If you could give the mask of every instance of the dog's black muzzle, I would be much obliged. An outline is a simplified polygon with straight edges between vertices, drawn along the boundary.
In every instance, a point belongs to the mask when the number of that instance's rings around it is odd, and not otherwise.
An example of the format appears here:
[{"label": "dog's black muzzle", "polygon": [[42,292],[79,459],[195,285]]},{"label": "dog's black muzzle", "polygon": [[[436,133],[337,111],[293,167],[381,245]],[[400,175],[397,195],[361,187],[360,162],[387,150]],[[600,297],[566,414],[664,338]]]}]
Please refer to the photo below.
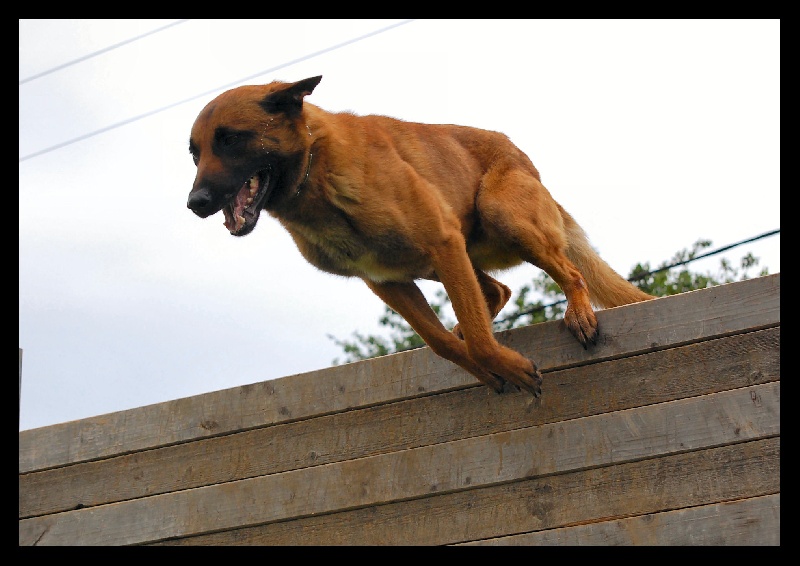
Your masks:
[{"label": "dog's black muzzle", "polygon": [[204,187],[190,193],[187,203],[187,207],[200,217],[205,218],[219,211],[222,207],[224,203],[215,202],[212,192],[209,188]]}]

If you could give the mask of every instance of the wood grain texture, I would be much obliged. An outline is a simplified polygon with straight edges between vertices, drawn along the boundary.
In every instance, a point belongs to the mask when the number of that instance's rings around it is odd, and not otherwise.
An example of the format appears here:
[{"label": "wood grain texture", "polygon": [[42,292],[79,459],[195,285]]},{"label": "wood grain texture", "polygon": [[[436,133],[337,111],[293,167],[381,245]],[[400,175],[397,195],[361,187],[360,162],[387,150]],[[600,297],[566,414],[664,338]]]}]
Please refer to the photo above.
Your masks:
[{"label": "wood grain texture", "polygon": [[499,396],[485,388],[478,387],[293,422],[91,462],[19,475],[19,518],[35,516],[255,477],[506,431],[775,381],[780,379],[780,326],[637,356],[546,373],[543,388],[546,396],[536,401],[523,392]]},{"label": "wood grain texture", "polygon": [[146,498],[29,519],[20,520],[20,544],[72,545],[113,545],[136,544],[361,507],[452,492],[611,465],[776,436],[780,435],[780,382],[766,384],[467,439]]},{"label": "wood grain texture", "polygon": [[[573,528],[631,517],[774,494],[780,492],[780,438],[771,438],[620,464],[519,481],[511,483],[340,512],[328,515],[303,517],[291,521],[274,523],[155,543],[161,545],[264,545],[439,545],[472,542],[490,544],[526,544],[525,539],[493,538],[514,533],[522,537],[536,533],[544,534],[559,528]],[[779,531],[779,520],[766,515],[764,527]],[[729,535],[722,531],[717,533],[723,539]]]},{"label": "wood grain texture", "polygon": [[[26,431],[19,432],[19,472],[24,473],[74,463],[120,455],[120,446],[131,452],[154,448],[373,405],[477,386],[473,377],[424,348],[418,350],[172,401]],[[651,351],[710,338],[780,325],[780,274],[759,278],[598,312],[601,336],[598,346],[584,351],[569,334],[561,321],[535,325],[501,333],[500,340],[534,359],[542,370],[551,370]]]},{"label": "wood grain texture", "polygon": [[687,545],[780,545],[780,295],[777,275],[598,312],[602,335],[599,347],[583,351],[558,321],[500,333],[499,339],[537,360],[544,372],[543,396],[537,400],[525,393],[497,395],[425,349],[20,433],[19,545]]},{"label": "wood grain texture", "polygon": [[780,530],[774,527],[780,521],[780,494],[770,495],[645,515],[623,519],[555,529],[534,533],[513,536],[466,544],[501,546],[780,546]]}]

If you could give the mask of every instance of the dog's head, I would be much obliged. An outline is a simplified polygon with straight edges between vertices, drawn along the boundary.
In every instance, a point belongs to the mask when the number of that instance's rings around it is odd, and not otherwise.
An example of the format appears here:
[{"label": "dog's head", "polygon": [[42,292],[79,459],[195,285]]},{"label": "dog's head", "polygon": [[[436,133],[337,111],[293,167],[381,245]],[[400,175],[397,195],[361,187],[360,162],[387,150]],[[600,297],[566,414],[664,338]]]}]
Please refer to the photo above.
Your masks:
[{"label": "dog's head", "polygon": [[290,196],[303,181],[310,162],[310,140],[303,116],[303,98],[312,92],[322,77],[318,76],[293,83],[275,82],[265,85],[237,87],[223,93],[209,103],[199,114],[191,130],[189,149],[198,170],[186,206],[203,219],[223,209],[226,226],[232,235],[242,236],[251,232],[256,225],[261,209],[271,209]]}]

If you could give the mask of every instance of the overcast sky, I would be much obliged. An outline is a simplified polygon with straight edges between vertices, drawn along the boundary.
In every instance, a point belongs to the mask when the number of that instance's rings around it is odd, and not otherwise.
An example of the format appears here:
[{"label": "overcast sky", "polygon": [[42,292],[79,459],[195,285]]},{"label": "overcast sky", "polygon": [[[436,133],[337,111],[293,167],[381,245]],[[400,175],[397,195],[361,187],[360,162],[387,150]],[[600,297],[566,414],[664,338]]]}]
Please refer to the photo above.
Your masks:
[{"label": "overcast sky", "polygon": [[[324,75],[308,101],[330,111],[383,114],[412,121],[469,125],[504,132],[531,157],[552,195],[578,220],[601,255],[624,276],[638,261],[657,265],[701,238],[712,240],[712,250],[780,228],[780,20],[19,20],[19,347],[23,349],[20,429],[35,428],[328,367],[343,352],[327,335],[347,339],[354,332],[381,333],[382,304],[361,281],[324,274],[306,263],[279,224],[267,215],[247,238],[230,237],[219,214],[202,221],[185,207],[195,172],[188,150],[189,131],[197,114],[212,97],[233,86]],[[772,274],[781,271],[779,234],[690,265],[691,270],[715,272],[722,256],[735,262],[751,251]],[[540,272],[527,264],[498,276],[515,291]],[[422,288],[431,297],[438,287],[431,282]]]}]

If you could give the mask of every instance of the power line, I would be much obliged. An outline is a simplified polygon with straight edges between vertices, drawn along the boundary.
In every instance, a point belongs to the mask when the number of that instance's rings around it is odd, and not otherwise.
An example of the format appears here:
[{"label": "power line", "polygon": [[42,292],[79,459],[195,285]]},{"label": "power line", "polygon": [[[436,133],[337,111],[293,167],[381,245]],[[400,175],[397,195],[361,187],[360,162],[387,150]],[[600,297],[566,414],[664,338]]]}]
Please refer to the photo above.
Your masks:
[{"label": "power line", "polygon": [[642,273],[628,279],[631,282],[643,279],[653,274],[686,264],[707,257],[718,254],[738,246],[780,233],[780,229],[776,229],[762,234],[718,249],[707,253],[692,257],[692,258],[644,273]]},{"label": "power line", "polygon": [[[718,254],[736,247],[780,233],[780,229],[776,229],[751,238],[746,239],[688,259],[644,273],[638,274],[634,277],[628,278],[628,281],[635,281],[649,276],[656,273],[664,271],[687,264],[700,259]],[[493,321],[493,325],[514,320],[522,316],[543,310],[567,302],[566,298],[544,305],[539,305],[514,314],[502,319]],[[413,346],[397,350],[391,353],[398,353],[426,347],[426,343],[421,345]]]},{"label": "power line", "polygon": [[150,35],[154,34],[179,24],[189,21],[188,19],[183,19],[171,23],[161,27],[112,45],[50,69],[28,77],[19,81],[19,85],[29,82],[70,66],[97,56],[138,40]]},{"label": "power line", "polygon": [[[780,229],[776,229],[748,239],[737,242],[697,256],[643,273],[640,273],[627,279],[631,282],[643,279],[651,275],[684,265],[703,258],[715,255],[739,246],[780,233]],[[567,302],[566,298],[548,304],[536,306],[514,314],[502,319],[493,321],[493,325],[511,321],[525,315],[544,310],[553,306]]]},{"label": "power line", "polygon": [[231,83],[226,84],[179,101],[133,117],[111,125],[35,152],[19,158],[20,162],[39,156],[108,131],[153,115],[219,91],[227,89],[258,77],[310,59],[393,29],[413,21],[412,18],[377,30],[295,59],[279,65],[239,79]]}]

